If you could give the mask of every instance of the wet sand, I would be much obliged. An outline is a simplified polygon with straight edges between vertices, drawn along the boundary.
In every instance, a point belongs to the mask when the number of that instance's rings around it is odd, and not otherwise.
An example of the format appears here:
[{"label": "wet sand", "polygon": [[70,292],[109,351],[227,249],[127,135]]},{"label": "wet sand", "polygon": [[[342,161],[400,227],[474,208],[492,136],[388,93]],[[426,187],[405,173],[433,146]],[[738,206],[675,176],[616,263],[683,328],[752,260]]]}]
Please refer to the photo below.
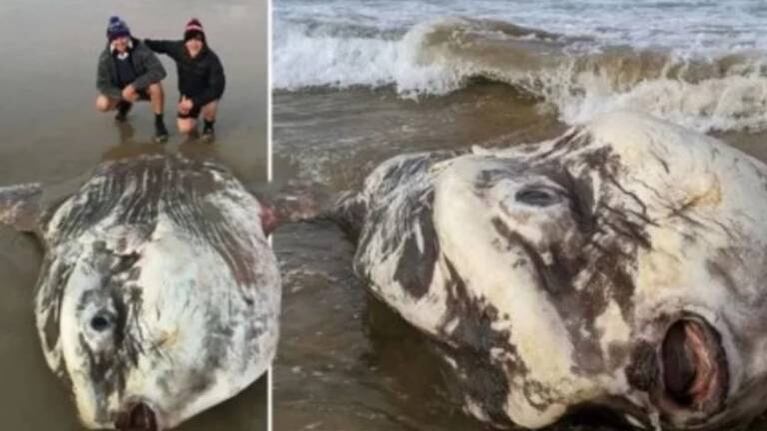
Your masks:
[{"label": "wet sand", "polygon": [[[153,152],[182,152],[193,157],[215,157],[232,169],[245,183],[254,185],[266,180],[266,90],[266,1],[228,0],[216,3],[197,1],[134,2],[117,4],[76,0],[63,3],[11,0],[0,5],[0,57],[5,59],[0,81],[0,185],[37,181],[58,186],[86,173],[102,160]],[[220,108],[215,145],[183,140],[176,132],[174,102],[177,98],[175,65],[166,57],[160,57],[169,75],[163,82],[166,96],[165,117],[171,136],[168,145],[152,144],[153,118],[147,102],[135,105],[128,125],[118,126],[113,119],[114,113],[101,114],[94,111],[97,57],[106,44],[105,31],[108,18],[115,13],[127,21],[135,37],[181,38],[186,21],[194,15],[202,21],[212,48],[220,55],[227,75],[227,88]],[[46,367],[34,325],[32,306],[41,249],[32,238],[0,226],[0,279],[6,280],[0,290],[0,378],[4,383],[0,392],[0,414],[3,429],[46,430],[81,430],[70,394]],[[260,430],[266,427],[266,378],[262,378],[239,396],[196,417],[178,429],[183,430]]]},{"label": "wet sand", "polygon": [[[368,295],[352,270],[354,248],[341,231],[329,222],[290,225],[276,231],[274,243],[283,275],[283,310],[280,347],[274,370],[275,430],[380,431],[408,430],[449,431],[491,430],[463,413],[459,403],[441,377],[441,361],[433,355],[430,344],[398,316]],[[440,98],[427,98],[416,102],[399,98],[390,90],[317,90],[294,93],[278,92],[274,98],[274,158],[276,181],[283,183],[297,179],[304,183],[318,183],[330,193],[356,188],[373,167],[388,157],[405,152],[467,148],[474,144],[493,146],[508,143],[536,142],[559,135],[567,126],[557,121],[557,115],[501,84],[482,83]],[[765,134],[727,133],[718,137],[766,162]],[[610,431],[618,429],[601,420],[596,424],[562,423],[552,430]],[[750,429],[761,429],[767,422],[763,421]]]}]

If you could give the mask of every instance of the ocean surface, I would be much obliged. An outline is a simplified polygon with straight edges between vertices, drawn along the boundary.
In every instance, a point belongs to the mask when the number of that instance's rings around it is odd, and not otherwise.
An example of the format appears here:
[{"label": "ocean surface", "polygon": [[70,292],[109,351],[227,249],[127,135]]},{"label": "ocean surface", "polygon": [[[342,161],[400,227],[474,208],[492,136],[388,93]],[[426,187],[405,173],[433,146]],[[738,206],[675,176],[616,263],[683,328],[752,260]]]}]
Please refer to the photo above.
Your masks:
[{"label": "ocean surface", "polygon": [[[299,183],[331,193],[355,189],[376,164],[393,155],[424,150],[466,148],[472,145],[505,146],[546,140],[598,114],[618,109],[640,110],[712,135],[767,162],[767,3],[753,0],[713,1],[645,1],[611,0],[560,1],[480,0],[351,1],[273,0],[273,142],[275,178],[278,184]],[[290,226],[277,232],[274,242],[284,275],[282,342],[275,371],[275,426],[277,430],[484,430],[483,425],[464,415],[446,387],[425,341],[392,313],[369,298],[351,270],[353,247],[339,230],[327,222]],[[555,429],[612,429],[607,425],[578,426],[564,423]]]}]

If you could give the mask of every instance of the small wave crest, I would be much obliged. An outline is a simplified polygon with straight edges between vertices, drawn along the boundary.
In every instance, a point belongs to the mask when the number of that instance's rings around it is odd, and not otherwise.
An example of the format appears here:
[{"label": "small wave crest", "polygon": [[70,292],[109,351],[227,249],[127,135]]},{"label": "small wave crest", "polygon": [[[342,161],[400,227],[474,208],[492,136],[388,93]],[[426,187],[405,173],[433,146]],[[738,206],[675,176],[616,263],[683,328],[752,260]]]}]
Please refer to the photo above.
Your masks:
[{"label": "small wave crest", "polygon": [[442,95],[463,87],[470,78],[483,75],[480,64],[474,64],[450,52],[456,49],[468,53],[472,39],[484,37],[487,42],[513,37],[525,42],[539,37],[553,41],[556,36],[507,24],[465,20],[458,18],[441,18],[419,24],[405,32],[377,32],[373,29],[347,25],[342,28],[323,26],[313,26],[308,23],[277,22],[280,28],[274,41],[273,58],[274,72],[273,85],[275,89],[294,91],[309,87],[331,87],[342,89],[357,86],[380,87],[394,85],[399,93],[406,96],[429,95]]},{"label": "small wave crest", "polygon": [[629,46],[607,46],[593,39],[569,37],[499,21],[469,19],[450,17],[427,21],[401,31],[384,31],[358,26],[316,28],[310,25],[283,21],[274,46],[274,89],[296,91],[314,87],[348,88],[393,86],[400,96],[414,98],[443,95],[470,85],[478,78],[501,82],[522,90],[557,110],[561,119],[569,124],[586,121],[595,115],[613,109],[628,108],[646,111],[702,131],[721,130],[767,130],[767,68],[762,52],[743,52],[713,59],[660,49],[635,49]]}]

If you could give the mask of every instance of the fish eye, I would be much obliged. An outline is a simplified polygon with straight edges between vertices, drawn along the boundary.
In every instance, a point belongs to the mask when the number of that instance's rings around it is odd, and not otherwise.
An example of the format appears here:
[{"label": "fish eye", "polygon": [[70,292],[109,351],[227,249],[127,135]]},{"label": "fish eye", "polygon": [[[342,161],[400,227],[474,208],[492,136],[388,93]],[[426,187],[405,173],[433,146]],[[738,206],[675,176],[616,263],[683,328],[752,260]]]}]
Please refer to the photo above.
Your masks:
[{"label": "fish eye", "polygon": [[561,195],[554,190],[544,187],[537,186],[539,187],[527,187],[517,192],[515,196],[515,200],[528,205],[542,207],[553,205],[561,201]]},{"label": "fish eye", "polygon": [[107,329],[110,325],[110,321],[107,317],[100,315],[96,315],[91,319],[90,324],[91,328],[98,332],[101,332]]}]

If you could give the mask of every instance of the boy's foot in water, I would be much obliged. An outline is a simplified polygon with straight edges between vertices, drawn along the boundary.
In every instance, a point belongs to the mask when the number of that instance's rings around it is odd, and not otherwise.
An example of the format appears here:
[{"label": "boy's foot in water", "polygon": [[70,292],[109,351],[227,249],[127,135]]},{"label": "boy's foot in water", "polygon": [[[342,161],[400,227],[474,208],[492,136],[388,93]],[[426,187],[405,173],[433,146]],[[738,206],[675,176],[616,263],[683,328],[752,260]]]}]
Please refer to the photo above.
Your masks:
[{"label": "boy's foot in water", "polygon": [[117,113],[114,119],[119,122],[125,122],[127,119],[127,115],[132,107],[132,103],[122,100],[117,104],[116,110],[117,108]]},{"label": "boy's foot in water", "polygon": [[169,134],[167,129],[164,123],[163,114],[155,114],[155,142],[162,143],[167,142]]}]

